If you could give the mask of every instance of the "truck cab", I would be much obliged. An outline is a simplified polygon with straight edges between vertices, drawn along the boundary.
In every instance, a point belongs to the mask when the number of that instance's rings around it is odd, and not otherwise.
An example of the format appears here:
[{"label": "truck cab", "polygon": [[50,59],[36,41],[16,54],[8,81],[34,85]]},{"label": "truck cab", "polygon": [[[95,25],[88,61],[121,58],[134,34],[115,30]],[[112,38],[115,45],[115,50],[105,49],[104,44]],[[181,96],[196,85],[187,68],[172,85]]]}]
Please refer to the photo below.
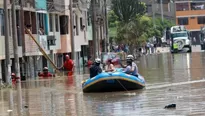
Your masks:
[{"label": "truck cab", "polygon": [[171,33],[170,49],[171,53],[173,53],[181,51],[185,49],[186,48],[188,48],[187,52],[192,52],[192,48],[190,32],[187,30],[186,29],[184,26],[173,26],[172,28],[171,26],[171,31],[170,35]]}]

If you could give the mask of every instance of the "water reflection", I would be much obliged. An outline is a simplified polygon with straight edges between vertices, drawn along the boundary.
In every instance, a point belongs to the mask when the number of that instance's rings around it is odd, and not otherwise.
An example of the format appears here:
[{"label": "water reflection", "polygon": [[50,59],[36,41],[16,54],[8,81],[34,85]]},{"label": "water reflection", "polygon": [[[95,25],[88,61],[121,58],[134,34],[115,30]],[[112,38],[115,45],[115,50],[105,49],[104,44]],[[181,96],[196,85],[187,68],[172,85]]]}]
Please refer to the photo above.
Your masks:
[{"label": "water reflection", "polygon": [[[141,63],[138,63],[140,73],[146,78],[147,85],[146,89],[134,91],[129,91],[122,92],[86,94],[82,93],[81,83],[82,79],[87,79],[88,75],[80,75],[73,77],[68,77],[57,79],[34,81],[31,80],[26,82],[22,82],[22,99],[23,115],[28,116],[99,116],[121,116],[152,115],[156,116],[161,115],[203,115],[205,106],[205,92],[204,94],[205,86],[204,74],[205,54],[203,53],[194,53],[190,54],[164,54],[148,56],[145,56],[139,59]],[[0,95],[0,115],[7,116],[5,115],[16,116],[17,114],[17,93],[15,89],[13,90],[1,90]],[[174,110],[168,110],[164,109],[164,106],[171,103],[176,103],[178,107]]]}]

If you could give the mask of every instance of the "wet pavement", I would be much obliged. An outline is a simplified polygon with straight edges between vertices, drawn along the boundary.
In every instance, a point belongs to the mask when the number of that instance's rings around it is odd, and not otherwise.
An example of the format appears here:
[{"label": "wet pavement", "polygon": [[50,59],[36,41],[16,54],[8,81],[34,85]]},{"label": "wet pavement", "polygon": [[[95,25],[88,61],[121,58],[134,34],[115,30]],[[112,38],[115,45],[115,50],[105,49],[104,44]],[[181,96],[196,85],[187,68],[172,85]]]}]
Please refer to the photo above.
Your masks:
[{"label": "wet pavement", "polygon": [[[107,93],[82,93],[81,81],[89,76],[87,75],[79,75],[73,78],[60,78],[53,80],[45,80],[37,81],[31,80],[26,82],[22,82],[22,97],[23,103],[22,115],[27,116],[107,116],[143,116],[143,115],[147,116],[151,115],[154,116],[165,115],[192,116],[205,115],[205,78],[205,53],[194,53],[190,54],[185,53],[181,54],[163,54],[143,56],[138,63],[140,73],[146,78],[146,88],[142,90]],[[0,95],[0,116],[17,116],[17,93],[15,89],[11,90],[1,90]],[[165,105],[176,103],[176,109],[164,109]]]}]

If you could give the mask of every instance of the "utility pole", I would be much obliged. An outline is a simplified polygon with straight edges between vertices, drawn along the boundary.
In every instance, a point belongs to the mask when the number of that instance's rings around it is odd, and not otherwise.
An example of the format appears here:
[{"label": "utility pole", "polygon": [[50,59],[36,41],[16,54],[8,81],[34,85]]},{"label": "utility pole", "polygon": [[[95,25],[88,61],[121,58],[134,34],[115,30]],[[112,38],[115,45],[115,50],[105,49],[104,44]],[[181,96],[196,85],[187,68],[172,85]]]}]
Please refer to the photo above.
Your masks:
[{"label": "utility pole", "polygon": [[[105,28],[106,34],[106,39],[105,44],[106,46],[105,47],[106,51],[104,52],[107,52],[107,42],[109,47],[109,40],[108,27],[108,23],[107,10],[107,0],[104,0],[105,6],[105,19],[104,19],[106,30]],[[108,47],[108,52],[110,52],[110,49]]]},{"label": "utility pole", "polygon": [[69,5],[70,13],[70,27],[71,33],[70,31],[71,41],[71,45],[72,55],[72,59],[75,60],[75,41],[74,43],[75,39],[74,41],[73,27],[74,27],[73,22],[73,8],[72,10],[73,4],[73,0],[70,0],[70,7]]},{"label": "utility pole", "polygon": [[12,33],[13,43],[14,53],[15,69],[16,77],[18,78],[17,81],[17,103],[18,115],[21,115],[22,109],[22,99],[21,86],[20,71],[19,62],[18,47],[17,32],[16,17],[16,11],[15,4],[15,0],[12,0],[12,4],[13,2],[12,7]]},{"label": "utility pole", "polygon": [[155,24],[155,7],[156,9],[154,0],[152,0],[152,17],[154,29],[156,25]]},{"label": "utility pole", "polygon": [[9,38],[10,40],[9,33],[9,24],[8,20],[9,22],[8,15],[8,5],[7,1],[9,0],[4,0],[4,13],[5,17],[4,15],[5,25],[5,29],[4,27],[5,31],[5,60],[6,58],[5,63],[5,68],[6,66],[5,71],[6,83],[8,84],[12,84],[10,83],[11,71],[10,57],[9,42]]},{"label": "utility pole", "polygon": [[107,52],[107,47],[106,49],[107,43],[106,45],[107,41],[106,30],[106,20],[107,22],[106,15],[106,0],[104,0],[104,8],[103,6],[104,10],[103,21],[104,26],[103,24],[103,30],[104,36],[103,34],[104,42],[104,52]]},{"label": "utility pole", "polygon": [[96,38],[97,40],[96,35],[96,29],[97,31],[96,24],[96,9],[95,4],[96,6],[96,0],[91,0],[92,14],[92,32],[93,36],[92,34],[93,42],[93,50],[94,58],[96,58],[97,48],[97,43]]},{"label": "utility pole", "polygon": [[164,1],[160,0],[161,12],[161,16],[162,22],[164,22],[164,18],[163,9],[163,2]]},{"label": "utility pole", "polygon": [[25,76],[24,73],[25,75],[25,70],[26,68],[24,60],[25,62],[25,55],[24,57],[25,51],[24,47],[25,49],[25,35],[24,20],[24,15],[23,6],[24,0],[20,0],[20,5],[19,18],[20,16],[19,25],[19,34],[20,32],[19,36],[20,34],[19,38],[20,37],[22,41],[22,66],[21,64],[22,68],[22,73],[23,75],[21,76]]}]

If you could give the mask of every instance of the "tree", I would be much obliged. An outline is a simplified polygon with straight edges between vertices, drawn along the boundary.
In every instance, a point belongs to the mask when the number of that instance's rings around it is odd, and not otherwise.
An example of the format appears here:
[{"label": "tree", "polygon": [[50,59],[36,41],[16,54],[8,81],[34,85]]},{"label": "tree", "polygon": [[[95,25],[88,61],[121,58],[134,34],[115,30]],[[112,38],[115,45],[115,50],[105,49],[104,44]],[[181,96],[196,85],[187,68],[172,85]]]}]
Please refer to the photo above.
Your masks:
[{"label": "tree", "polygon": [[132,20],[136,18],[137,15],[144,15],[146,10],[146,8],[145,4],[146,3],[140,2],[137,0],[112,0],[112,6],[111,8],[114,12],[118,19],[118,21],[125,23],[127,23]]},{"label": "tree", "polygon": [[[128,23],[123,24],[125,23],[120,24],[119,29],[118,27],[116,41],[123,43],[125,43],[129,45],[130,47],[130,51],[132,54],[135,47],[136,49],[136,47],[141,45],[141,43],[146,42],[149,37],[150,35],[151,37],[151,33],[150,32],[154,30],[151,29],[153,25],[152,24],[152,19],[147,16],[141,16],[143,17],[139,16],[141,17],[137,17],[133,20]],[[153,33],[155,32],[151,32]]]},{"label": "tree", "polygon": [[164,36],[163,35],[164,29],[167,29],[165,28],[170,27],[174,25],[174,23],[168,20],[164,19],[164,20],[163,22],[161,18],[157,18],[153,21],[155,21],[155,26],[152,26],[156,28],[152,28],[155,30],[155,36],[160,37]]},{"label": "tree", "polygon": [[134,19],[136,20],[133,20],[128,23],[121,23],[118,28],[117,31],[117,36],[115,40],[120,43],[125,43],[129,45],[130,47],[131,53],[133,53],[134,48],[139,47],[150,38],[154,36],[157,37],[162,37],[164,29],[168,27],[174,26],[173,25],[173,23],[168,20],[165,19],[163,23],[160,18],[154,19],[156,20],[155,22],[156,26],[153,25],[153,19],[145,15],[143,16],[139,16]]},{"label": "tree", "polygon": [[113,10],[112,10],[108,12],[108,20],[109,34],[110,37],[116,37],[117,29],[119,23],[118,18],[115,14]]}]

